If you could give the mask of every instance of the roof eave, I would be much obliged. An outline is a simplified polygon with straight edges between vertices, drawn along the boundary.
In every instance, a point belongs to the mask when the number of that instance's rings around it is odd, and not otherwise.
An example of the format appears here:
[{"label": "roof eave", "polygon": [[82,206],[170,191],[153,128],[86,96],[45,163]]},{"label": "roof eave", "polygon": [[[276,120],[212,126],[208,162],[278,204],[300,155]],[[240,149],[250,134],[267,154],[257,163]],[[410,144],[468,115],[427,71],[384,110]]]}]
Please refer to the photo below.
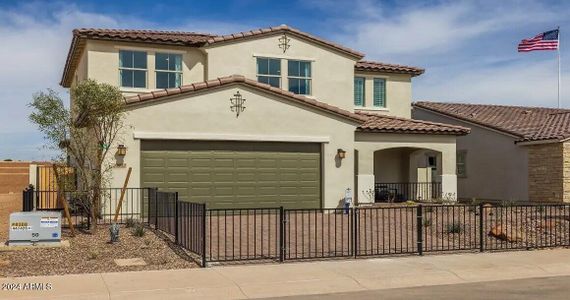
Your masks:
[{"label": "roof eave", "polygon": [[376,70],[365,68],[355,67],[355,71],[362,72],[381,73],[401,74],[407,74],[412,76],[410,77],[416,77],[421,75],[425,73],[425,70],[423,69],[420,71],[405,71],[385,70]]},{"label": "roof eave", "polygon": [[439,131],[417,130],[409,130],[387,129],[374,129],[360,128],[360,127],[356,129],[358,132],[369,133],[380,133],[403,134],[411,134],[434,135],[442,135],[463,136],[469,134],[469,132],[465,132],[443,131]]},{"label": "roof eave", "polygon": [[412,103],[412,107],[420,109],[436,114],[463,122],[477,126],[481,128],[495,132],[501,134],[511,137],[519,139],[523,138],[523,136],[515,134],[515,133],[492,126],[464,118],[463,118],[445,113],[438,110],[431,109],[423,106],[419,106],[415,103]]},{"label": "roof eave", "polygon": [[279,27],[274,30],[260,30],[261,32],[257,34],[251,34],[238,36],[236,37],[219,40],[212,39],[204,44],[201,48],[207,48],[221,46],[228,43],[237,42],[244,40],[254,39],[266,36],[277,35],[285,32],[292,35],[302,39],[309,40],[324,47],[330,48],[349,56],[355,58],[356,60],[360,60],[364,58],[365,54],[351,49],[340,46],[336,46],[334,43],[325,41],[319,38],[313,36],[309,34],[287,27]]}]

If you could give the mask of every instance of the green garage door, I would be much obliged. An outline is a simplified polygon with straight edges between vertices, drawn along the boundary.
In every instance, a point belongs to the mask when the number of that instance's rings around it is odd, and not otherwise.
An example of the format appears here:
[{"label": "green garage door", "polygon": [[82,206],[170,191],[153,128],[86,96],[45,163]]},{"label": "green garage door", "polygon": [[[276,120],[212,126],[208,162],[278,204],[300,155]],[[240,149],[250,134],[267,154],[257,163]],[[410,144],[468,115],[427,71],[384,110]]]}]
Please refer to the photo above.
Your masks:
[{"label": "green garage door", "polygon": [[321,207],[321,144],[293,143],[237,142],[150,141],[142,141],[141,164],[141,180],[144,187],[153,187],[178,192],[181,200],[207,203],[209,208],[247,208],[260,207],[317,208]]}]

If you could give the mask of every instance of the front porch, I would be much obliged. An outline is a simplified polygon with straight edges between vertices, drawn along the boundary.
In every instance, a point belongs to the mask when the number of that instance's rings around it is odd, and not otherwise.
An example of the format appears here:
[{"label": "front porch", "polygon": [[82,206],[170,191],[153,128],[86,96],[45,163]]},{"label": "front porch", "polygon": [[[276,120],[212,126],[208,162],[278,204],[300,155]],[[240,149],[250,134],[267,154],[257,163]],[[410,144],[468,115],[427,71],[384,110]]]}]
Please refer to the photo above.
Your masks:
[{"label": "front porch", "polygon": [[425,149],[406,147],[400,147],[374,151],[374,189],[375,193],[374,202],[402,202],[410,200],[413,201],[428,201],[437,199],[441,197],[441,152]]},{"label": "front porch", "polygon": [[451,135],[416,134],[390,134],[357,132],[356,137],[356,143],[355,184],[356,188],[355,197],[358,204],[368,204],[385,202],[389,203],[411,201],[427,201],[442,200],[455,201],[457,197],[457,192],[455,168],[456,155],[455,136]]}]

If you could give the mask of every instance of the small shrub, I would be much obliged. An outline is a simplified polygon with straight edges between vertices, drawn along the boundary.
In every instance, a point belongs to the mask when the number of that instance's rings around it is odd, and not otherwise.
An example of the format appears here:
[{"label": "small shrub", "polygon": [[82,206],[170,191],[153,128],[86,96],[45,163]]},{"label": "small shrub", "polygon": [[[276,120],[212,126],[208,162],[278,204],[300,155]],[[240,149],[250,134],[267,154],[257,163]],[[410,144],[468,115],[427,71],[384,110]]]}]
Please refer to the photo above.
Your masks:
[{"label": "small shrub", "polygon": [[134,225],[132,232],[133,235],[137,237],[143,237],[145,233],[144,225],[140,223],[136,223],[138,224]]},{"label": "small shrub", "polygon": [[100,255],[99,251],[95,250],[91,249],[93,250],[90,250],[87,254],[88,261],[89,260],[93,260],[97,259]]},{"label": "small shrub", "polygon": [[457,234],[462,232],[462,228],[461,224],[457,223],[453,223],[451,224],[447,224],[447,233],[450,234]]},{"label": "small shrub", "polygon": [[423,222],[422,221],[424,227],[430,227],[432,224],[432,220],[430,219],[424,219]]},{"label": "small shrub", "polygon": [[410,206],[415,206],[416,204],[416,202],[409,200],[405,202],[405,205]]},{"label": "small shrub", "polygon": [[135,226],[137,222],[136,220],[132,218],[128,218],[125,223],[125,227],[127,228],[131,228]]}]

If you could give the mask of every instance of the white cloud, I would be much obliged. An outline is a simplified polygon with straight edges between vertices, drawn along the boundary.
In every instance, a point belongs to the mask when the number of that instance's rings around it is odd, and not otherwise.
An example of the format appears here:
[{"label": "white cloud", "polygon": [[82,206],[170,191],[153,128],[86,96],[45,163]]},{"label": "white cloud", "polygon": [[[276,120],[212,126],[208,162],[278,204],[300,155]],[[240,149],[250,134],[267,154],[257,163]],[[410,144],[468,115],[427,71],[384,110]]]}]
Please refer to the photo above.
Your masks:
[{"label": "white cloud", "polygon": [[[494,104],[505,104],[534,106],[557,107],[557,86],[558,79],[555,59],[532,62],[515,63],[498,67],[488,67],[480,68],[472,72],[468,70],[455,73],[449,73],[444,70],[437,70],[434,75],[427,76],[418,84],[414,86],[414,98],[418,100],[424,100]],[[570,72],[563,74],[563,86],[570,86]],[[569,103],[563,103],[566,108]],[[566,95],[570,91],[565,91]]]}]

